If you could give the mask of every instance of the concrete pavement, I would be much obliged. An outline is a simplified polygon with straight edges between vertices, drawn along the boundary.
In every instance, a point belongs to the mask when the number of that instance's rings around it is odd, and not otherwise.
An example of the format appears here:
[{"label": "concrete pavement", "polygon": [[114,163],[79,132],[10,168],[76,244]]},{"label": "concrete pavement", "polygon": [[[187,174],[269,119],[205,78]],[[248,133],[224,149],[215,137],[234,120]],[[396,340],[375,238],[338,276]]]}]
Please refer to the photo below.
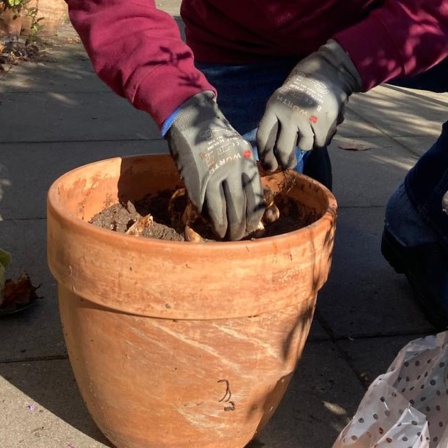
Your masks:
[{"label": "concrete pavement", "polygon": [[[7,276],[15,277],[25,269],[35,284],[42,284],[38,292],[43,298],[33,308],[0,320],[0,448],[94,448],[111,447],[92,421],[77,390],[67,357],[58,314],[56,286],[46,263],[46,193],[51,183],[61,174],[75,167],[98,159],[144,153],[166,152],[167,148],[151,119],[114,94],[94,75],[84,51],[68,23],[58,37],[48,42],[46,58],[39,64],[27,63],[16,66],[0,80],[0,183],[6,184],[0,206],[0,246],[14,254]],[[413,301],[410,290],[404,278],[395,274],[381,256],[380,243],[386,201],[408,170],[438,136],[442,123],[448,119],[448,96],[382,85],[367,94],[359,94],[351,99],[345,121],[331,145],[331,156],[334,168],[334,191],[340,208],[332,271],[329,280],[319,295],[317,312],[305,351],[287,395],[268,426],[250,448],[329,448],[355,411],[370,381],[386,370],[400,348],[411,340],[433,331]],[[159,6],[177,15],[177,3],[165,1]]]}]

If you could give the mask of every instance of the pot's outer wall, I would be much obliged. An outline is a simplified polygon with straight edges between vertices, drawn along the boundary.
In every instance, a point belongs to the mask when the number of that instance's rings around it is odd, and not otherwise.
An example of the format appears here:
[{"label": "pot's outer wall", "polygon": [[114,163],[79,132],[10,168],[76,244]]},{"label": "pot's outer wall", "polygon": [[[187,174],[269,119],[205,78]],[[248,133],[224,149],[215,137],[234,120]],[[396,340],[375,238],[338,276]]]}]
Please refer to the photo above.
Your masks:
[{"label": "pot's outer wall", "polygon": [[[81,296],[104,306],[129,313],[154,317],[184,319],[212,319],[249,316],[290,306],[320,289],[327,279],[331,262],[336,216],[336,201],[329,191],[308,177],[298,175],[290,194],[314,214],[322,217],[313,224],[288,234],[252,241],[194,244],[137,238],[95,227],[86,222],[96,213],[117,201],[117,197],[128,199],[139,199],[148,193],[169,188],[179,181],[177,172],[170,156],[147,156],[120,159],[116,158],[87,165],[64,175],[53,184],[48,194],[48,253],[50,269],[57,280]],[[270,177],[270,185],[275,188],[282,174]]]},{"label": "pot's outer wall", "polygon": [[[86,222],[96,213],[120,198],[137,199],[149,192],[168,188],[178,181],[177,172],[170,156],[144,156],[112,159],[84,166],[61,177],[51,187],[48,196],[48,255],[50,268],[58,283],[60,312],[67,349],[80,391],[94,420],[106,436],[119,448],[243,448],[267,423],[283,396],[303,350],[310,329],[318,290],[326,280],[330,267],[336,216],[336,201],[329,191],[311,179],[298,175],[290,192],[310,214],[322,217],[303,229],[280,236],[245,242],[196,244],[180,242],[166,242],[133,237],[98,228]],[[274,188],[283,174],[279,174],[266,180]]]},{"label": "pot's outer wall", "polygon": [[243,448],[257,435],[273,415],[285,392],[304,347],[311,323],[315,297],[310,297],[296,305],[274,312],[252,317],[201,321],[146,318],[112,311],[80,298],[63,287],[59,293],[61,315],[68,352],[77,383],[89,411],[101,431],[119,448]]}]

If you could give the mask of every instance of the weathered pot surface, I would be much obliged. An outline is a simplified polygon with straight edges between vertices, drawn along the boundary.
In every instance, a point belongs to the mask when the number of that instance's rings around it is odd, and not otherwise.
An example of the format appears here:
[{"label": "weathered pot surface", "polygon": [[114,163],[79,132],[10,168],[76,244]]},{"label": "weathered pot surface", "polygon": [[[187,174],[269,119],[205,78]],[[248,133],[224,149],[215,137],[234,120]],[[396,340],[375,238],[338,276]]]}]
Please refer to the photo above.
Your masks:
[{"label": "weathered pot surface", "polygon": [[287,234],[251,241],[197,244],[144,239],[98,228],[88,223],[91,216],[120,199],[139,199],[149,192],[155,192],[172,187],[178,180],[177,171],[169,155],[109,159],[86,165],[65,174],[55,181],[48,192],[48,258],[50,268],[58,283],[60,310],[66,344],[74,373],[82,395],[93,418],[105,435],[119,448],[241,448],[254,438],[271,417],[286,390],[309,333],[318,291],[326,281],[330,267],[337,207],[334,196],[326,188],[309,178],[292,172],[275,174],[267,180],[275,187],[285,175],[296,177],[288,195],[317,218],[312,224]]},{"label": "weathered pot surface", "polygon": [[21,34],[24,35],[28,35],[32,33],[32,28],[35,20],[38,20],[39,26],[38,37],[45,37],[54,36],[60,29],[63,24],[68,18],[68,6],[65,0],[29,0],[27,7],[28,11],[32,11],[37,10],[34,19],[30,13],[24,15]]},{"label": "weathered pot surface", "polygon": [[18,41],[21,31],[23,18],[23,13],[17,11],[12,8],[7,8],[2,4],[0,4],[0,42],[7,41]]}]

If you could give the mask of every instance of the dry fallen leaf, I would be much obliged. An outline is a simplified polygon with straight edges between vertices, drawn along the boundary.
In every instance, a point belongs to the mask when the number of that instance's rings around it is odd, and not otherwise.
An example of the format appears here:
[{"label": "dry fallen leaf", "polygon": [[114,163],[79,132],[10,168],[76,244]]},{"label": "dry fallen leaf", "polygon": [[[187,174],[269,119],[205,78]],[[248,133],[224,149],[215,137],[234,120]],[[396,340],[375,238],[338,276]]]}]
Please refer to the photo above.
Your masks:
[{"label": "dry fallen leaf", "polygon": [[372,149],[373,148],[369,145],[364,143],[356,142],[350,142],[346,143],[342,143],[338,145],[339,148],[344,150],[351,151],[364,151]]},{"label": "dry fallen leaf", "polygon": [[26,273],[22,273],[17,282],[15,282],[9,278],[5,282],[3,296],[3,300],[0,306],[0,315],[9,314],[20,310],[29,307],[36,299],[40,298],[36,292],[40,285],[36,287],[32,285],[30,278]]}]

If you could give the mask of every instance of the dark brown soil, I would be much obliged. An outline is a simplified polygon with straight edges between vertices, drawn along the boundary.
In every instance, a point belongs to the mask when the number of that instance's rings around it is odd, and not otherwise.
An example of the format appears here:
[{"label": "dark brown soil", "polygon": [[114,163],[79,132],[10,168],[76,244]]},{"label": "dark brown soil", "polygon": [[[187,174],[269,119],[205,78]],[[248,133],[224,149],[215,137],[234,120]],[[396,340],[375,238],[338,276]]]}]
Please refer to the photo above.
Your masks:
[{"label": "dark brown soil", "polygon": [[[155,195],[148,195],[138,201],[114,204],[97,214],[90,220],[91,224],[107,229],[122,233],[127,233],[132,235],[171,241],[185,241],[185,224],[181,219],[188,203],[185,195],[181,195],[174,200],[170,200],[175,190],[163,191]],[[247,236],[245,239],[263,238],[289,232],[308,225],[316,219],[309,211],[299,209],[296,203],[282,193],[275,195],[274,202],[280,212],[279,217],[276,221],[265,225],[264,230]],[[220,241],[213,231],[211,226],[205,217],[194,214],[195,219],[190,222],[190,227],[202,237],[202,241]]]},{"label": "dark brown soil", "polygon": [[115,204],[105,209],[101,212],[95,215],[90,222],[95,225],[121,233],[125,233],[141,218],[150,214],[153,218],[153,224],[149,226],[145,226],[140,236],[171,241],[184,241],[183,230],[173,228],[168,211],[168,205],[172,192],[165,191],[155,196],[148,195],[139,201]]}]

